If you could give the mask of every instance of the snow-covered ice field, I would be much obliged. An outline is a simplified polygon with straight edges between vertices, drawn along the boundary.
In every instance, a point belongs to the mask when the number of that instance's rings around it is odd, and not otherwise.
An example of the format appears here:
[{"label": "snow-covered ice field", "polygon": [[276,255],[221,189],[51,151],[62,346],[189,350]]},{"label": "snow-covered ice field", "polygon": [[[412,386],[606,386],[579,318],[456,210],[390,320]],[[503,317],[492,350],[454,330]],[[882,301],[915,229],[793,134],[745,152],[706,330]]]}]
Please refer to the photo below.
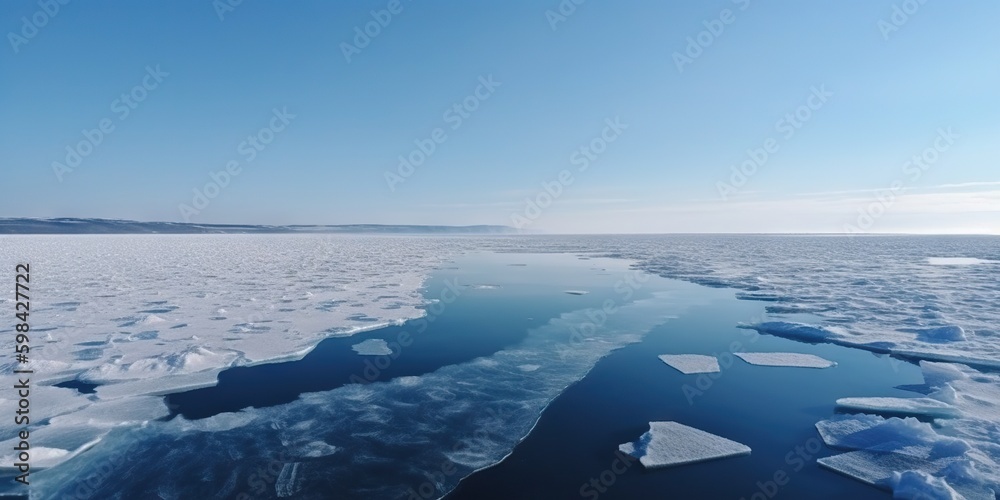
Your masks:
[{"label": "snow-covered ice field", "polygon": [[[21,262],[31,263],[33,406],[47,415],[32,432],[36,467],[54,466],[88,450],[112,429],[142,424],[170,413],[158,395],[213,384],[223,368],[300,358],[325,337],[347,335],[421,316],[426,303],[420,289],[431,271],[456,256],[473,251],[573,253],[627,259],[648,272],[709,286],[735,288],[738,298],[766,302],[768,316],[745,326],[765,333],[811,342],[830,342],[920,362],[927,382],[911,402],[857,396],[840,404],[849,412],[818,424],[826,443],[847,452],[825,460],[824,466],[900,492],[922,491],[941,499],[955,491],[982,498],[1000,487],[1000,383],[1000,237],[819,236],[570,236],[426,237],[288,235],[32,236],[0,237],[0,262],[6,270]],[[511,377],[511,401],[517,412],[536,414],[567,384],[584,376],[595,360],[629,338],[608,336],[606,343],[569,360],[552,361],[550,347],[541,339],[489,361],[502,364],[450,367],[458,378]],[[377,386],[347,388],[358,407],[330,409],[318,398],[306,397],[292,405],[191,422],[174,420],[177,433],[191,426],[228,431],[278,420],[294,427],[342,413],[374,427],[401,395],[426,386],[426,404],[441,406],[441,397],[461,398],[462,386],[444,394],[431,387],[431,375]],[[450,459],[474,470],[501,459],[531,426],[517,419],[516,433]],[[559,364],[561,375],[529,395],[514,391],[518,375],[540,372]],[[292,444],[304,456],[336,452],[336,446],[317,440]],[[50,385],[71,379],[100,384],[93,395]],[[281,486],[291,493],[307,466],[281,471]],[[17,398],[8,383],[0,389],[0,412],[11,415]],[[6,418],[0,426],[2,447],[9,450],[14,429]],[[13,352],[11,326],[0,328],[1,348]],[[653,303],[645,302],[622,324],[645,323],[637,316]],[[383,353],[384,345],[358,344],[361,353]],[[13,278],[0,306],[12,310]],[[444,421],[420,423],[431,436]],[[3,375],[12,377],[13,361],[0,363]],[[349,425],[348,420],[333,420],[328,431]],[[442,451],[428,451],[426,461],[440,459]]]},{"label": "snow-covered ice field", "polygon": [[[31,263],[31,347],[29,368],[34,370],[32,405],[49,423],[33,432],[36,467],[54,465],[87,447],[115,426],[155,419],[169,414],[161,398],[148,397],[215,383],[218,372],[228,367],[302,357],[324,337],[349,334],[421,316],[424,300],[419,291],[427,274],[445,258],[451,242],[419,238],[262,235],[181,235],[61,236],[20,236],[0,238],[0,262],[13,271],[15,263]],[[101,385],[93,397],[74,390],[44,385],[76,378]],[[0,413],[13,415],[18,399],[11,383],[0,388]],[[3,350],[13,352],[13,325],[0,329]],[[4,419],[0,425],[0,440],[14,438],[13,419]],[[10,357],[0,364],[0,372],[10,379],[18,365]],[[0,309],[13,309],[13,291],[0,297]]]}]

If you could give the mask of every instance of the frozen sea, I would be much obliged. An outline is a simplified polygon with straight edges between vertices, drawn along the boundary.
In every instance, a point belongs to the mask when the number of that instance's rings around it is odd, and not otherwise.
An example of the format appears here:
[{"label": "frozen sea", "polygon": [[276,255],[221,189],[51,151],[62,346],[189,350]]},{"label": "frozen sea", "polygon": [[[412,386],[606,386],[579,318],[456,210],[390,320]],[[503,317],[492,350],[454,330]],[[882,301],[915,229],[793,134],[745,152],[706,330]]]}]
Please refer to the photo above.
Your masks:
[{"label": "frozen sea", "polygon": [[[12,273],[2,306],[13,312],[13,265],[29,261],[32,273],[32,498],[695,498],[890,498],[892,493],[947,498],[994,498],[1000,482],[1000,283],[1000,238],[877,236],[524,236],[123,235],[117,236],[0,236],[0,260]],[[751,455],[650,471],[618,455],[619,444],[636,441],[656,421],[675,421],[751,447]],[[735,353],[801,353],[831,361],[826,369],[750,365]],[[661,362],[659,355],[715,356],[720,372],[684,374]],[[12,453],[16,428],[3,419],[0,454]],[[0,389],[0,412],[13,414],[17,399],[10,387]],[[13,352],[13,328],[3,327],[3,347]],[[15,362],[0,363],[12,381]]]}]

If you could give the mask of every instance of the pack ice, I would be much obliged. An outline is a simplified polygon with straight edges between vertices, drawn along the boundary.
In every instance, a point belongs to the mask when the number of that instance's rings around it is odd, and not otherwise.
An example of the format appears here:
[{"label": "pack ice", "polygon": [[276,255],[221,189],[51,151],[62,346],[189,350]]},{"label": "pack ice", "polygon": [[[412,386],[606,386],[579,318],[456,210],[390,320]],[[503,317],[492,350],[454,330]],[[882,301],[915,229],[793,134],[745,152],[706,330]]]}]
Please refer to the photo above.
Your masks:
[{"label": "pack ice", "polygon": [[983,373],[968,366],[924,361],[920,363],[925,381],[924,398],[848,398],[850,408],[878,414],[908,414],[936,418],[931,422],[922,422],[912,417],[887,417],[870,414],[840,415],[817,423],[817,429],[828,446],[853,451],[817,460],[821,465],[869,484],[892,490],[897,498],[960,498],[993,500],[1000,486],[1000,426],[997,422],[1000,411],[1000,374]]}]

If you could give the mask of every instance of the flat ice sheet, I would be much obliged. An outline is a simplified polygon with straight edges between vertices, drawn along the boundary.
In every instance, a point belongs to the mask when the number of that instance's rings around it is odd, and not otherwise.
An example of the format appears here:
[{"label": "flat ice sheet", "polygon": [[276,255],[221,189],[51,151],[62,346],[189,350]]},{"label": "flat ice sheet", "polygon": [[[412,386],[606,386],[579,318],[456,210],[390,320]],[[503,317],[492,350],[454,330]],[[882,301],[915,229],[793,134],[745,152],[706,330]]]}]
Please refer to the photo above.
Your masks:
[{"label": "flat ice sheet", "polygon": [[389,347],[386,341],[381,339],[369,339],[352,346],[352,349],[360,355],[371,356],[376,356],[391,355],[393,351]]},{"label": "flat ice sheet", "polygon": [[882,397],[853,397],[851,398],[841,398],[836,401],[837,406],[844,409],[878,413],[886,413],[937,418],[957,417],[960,413],[958,409],[944,402],[929,398],[904,398]]},{"label": "flat ice sheet", "polygon": [[752,353],[733,353],[750,364],[760,366],[791,367],[814,368],[827,368],[836,366],[836,363],[814,355],[809,354],[791,353],[773,353],[756,352]]},{"label": "flat ice sheet", "polygon": [[717,373],[721,371],[718,361],[714,356],[687,354],[681,354],[679,355],[659,355],[660,360],[684,374]]},{"label": "flat ice sheet", "polygon": [[637,458],[644,467],[651,468],[670,467],[751,454],[751,449],[743,444],[697,429],[675,422],[650,422],[650,430],[641,436],[637,441],[620,445],[619,450]]}]

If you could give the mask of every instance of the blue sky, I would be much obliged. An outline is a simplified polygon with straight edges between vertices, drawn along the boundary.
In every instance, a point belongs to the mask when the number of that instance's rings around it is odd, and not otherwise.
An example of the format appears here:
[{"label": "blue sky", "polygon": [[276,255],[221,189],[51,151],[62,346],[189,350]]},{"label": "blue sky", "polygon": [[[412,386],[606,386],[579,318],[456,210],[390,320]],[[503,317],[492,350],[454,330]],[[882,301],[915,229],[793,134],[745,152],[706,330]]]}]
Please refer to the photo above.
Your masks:
[{"label": "blue sky", "polygon": [[[504,224],[551,232],[1000,232],[1000,34],[993,25],[1000,14],[998,2],[848,0],[835,3],[741,0],[695,2],[583,1],[426,2],[422,0],[329,2],[206,1],[72,2],[45,11],[37,0],[0,3],[0,32],[7,33],[0,51],[0,174],[4,188],[0,216],[73,216],[222,223],[303,223]],[[435,149],[414,169],[400,169],[399,156],[420,158],[419,145]],[[367,27],[374,37],[356,38]]]}]

